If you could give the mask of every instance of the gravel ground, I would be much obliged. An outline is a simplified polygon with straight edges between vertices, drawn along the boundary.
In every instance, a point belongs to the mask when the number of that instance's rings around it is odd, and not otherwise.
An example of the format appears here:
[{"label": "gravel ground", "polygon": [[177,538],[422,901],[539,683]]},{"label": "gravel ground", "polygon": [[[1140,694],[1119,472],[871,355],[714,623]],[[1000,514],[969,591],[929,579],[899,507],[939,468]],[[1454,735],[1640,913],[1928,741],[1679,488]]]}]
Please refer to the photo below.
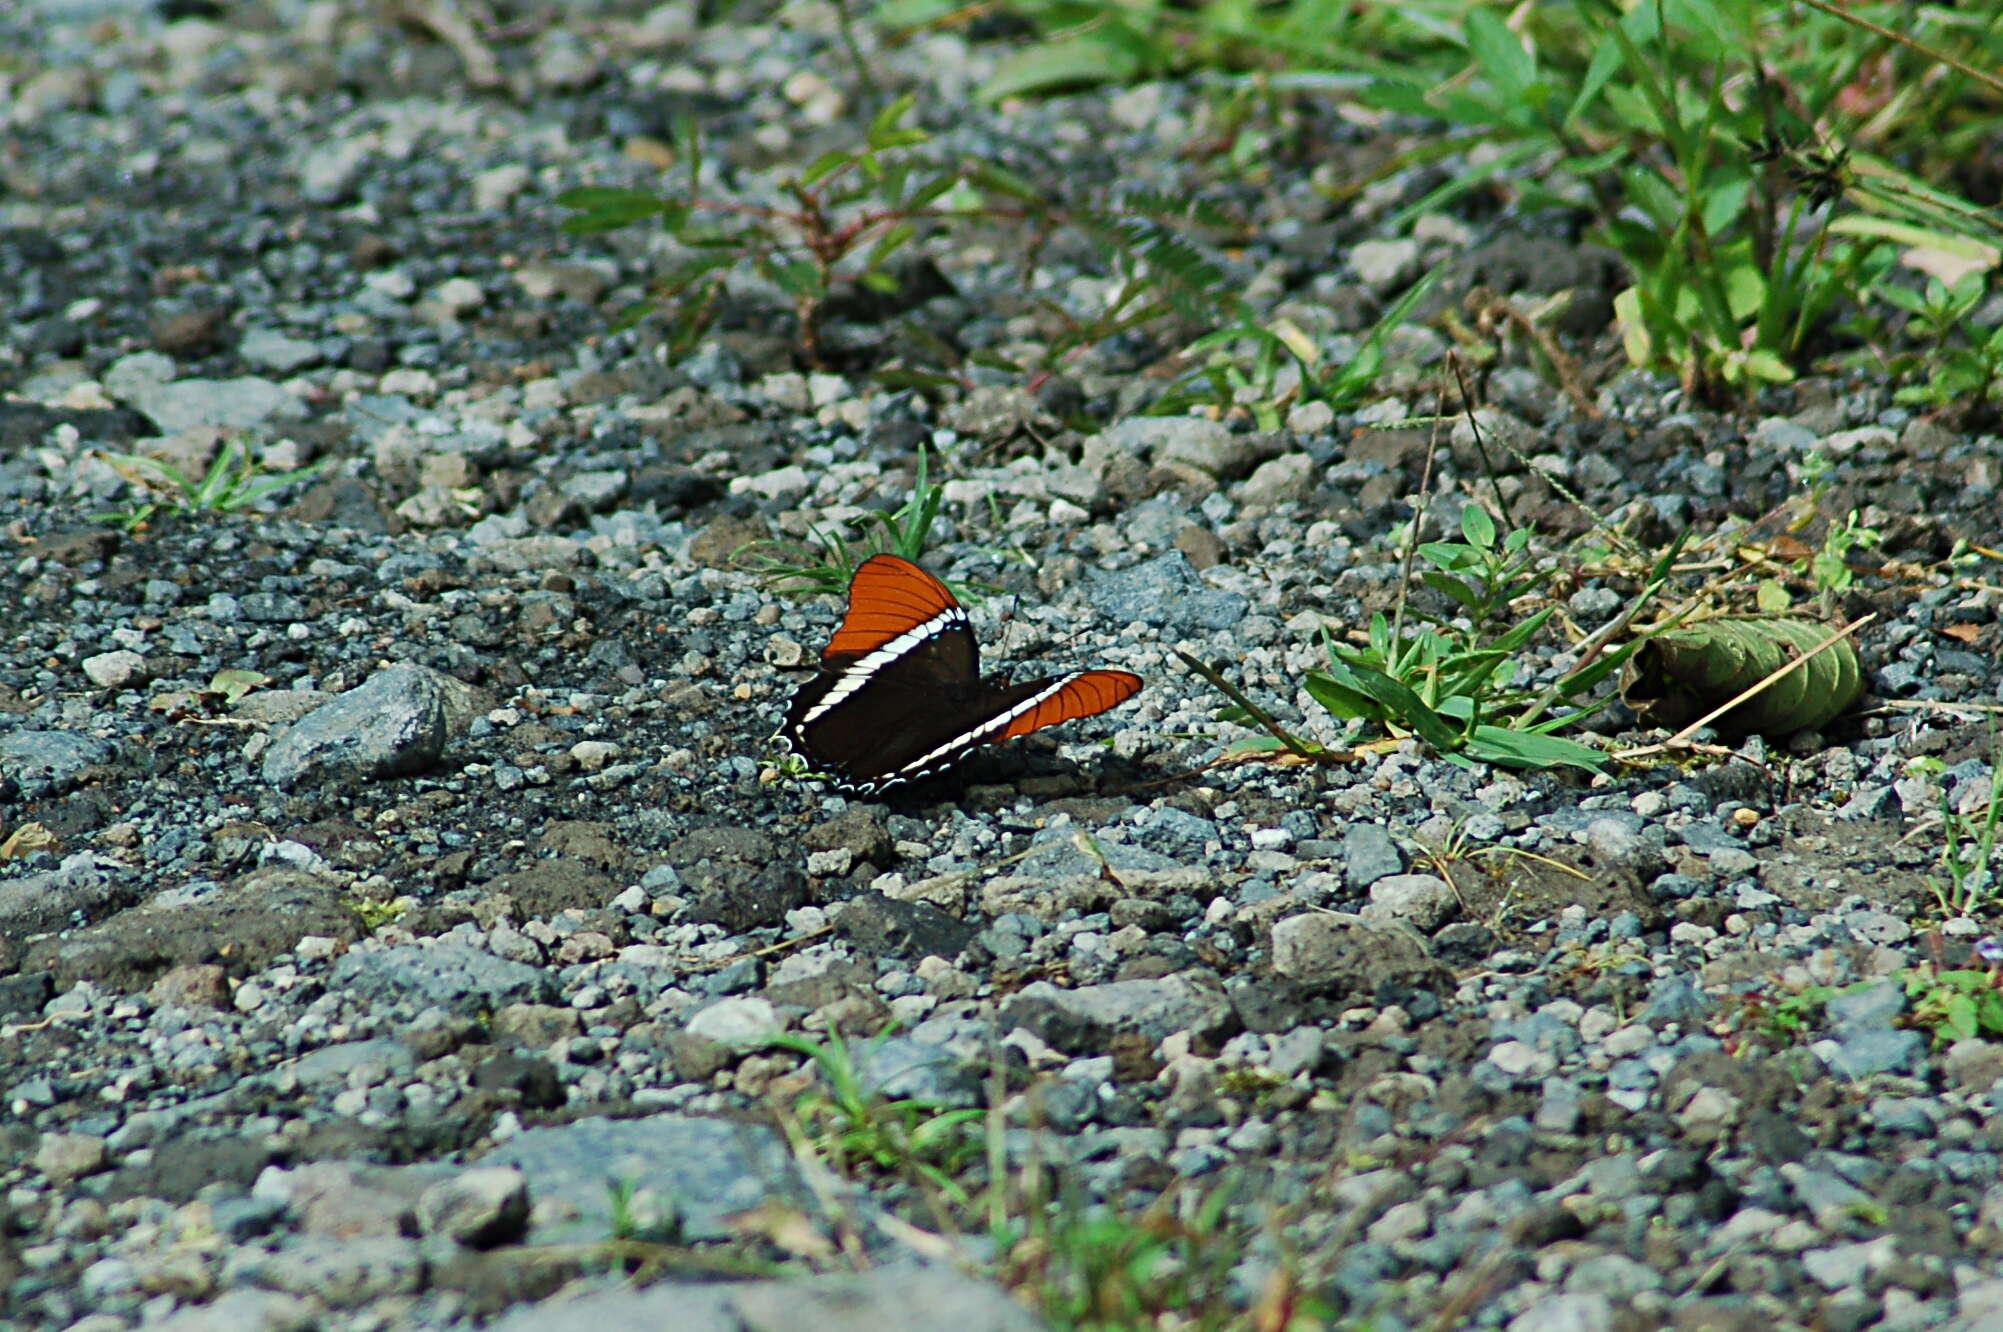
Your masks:
[{"label": "gravel ground", "polygon": [[[765,200],[858,114],[830,12],[594,4],[500,15],[455,45],[454,7],[275,2],[224,7],[52,0],[0,10],[0,659],[1,838],[0,983],[0,1329],[1037,1327],[1019,1264],[908,1169],[829,1171],[823,1120],[775,1114],[816,1085],[814,1065],[766,1037],[849,1038],[865,1087],[1005,1115],[995,1152],[1048,1165],[1073,1216],[1222,1205],[1208,1246],[1241,1326],[1334,1325],[1551,1331],[2003,1328],[2003,1043],[1930,1026],[1912,981],[1967,961],[1998,918],[1939,910],[1940,815],[1992,800],[2003,574],[1994,550],[1999,440],[1894,407],[1884,384],[1805,381],[1743,415],[1692,409],[1668,383],[1626,374],[1583,404],[1508,364],[1488,377],[1494,467],[1513,516],[1558,541],[1589,529],[1571,494],[1650,547],[1685,529],[1718,553],[1801,492],[1809,453],[1833,460],[1822,505],[1884,534],[1840,609],[1880,614],[1859,641],[1872,691],[1862,712],[1739,761],[1622,768],[1603,778],[1456,767],[1408,745],[1329,767],[1197,767],[1242,736],[1170,650],[1209,657],[1311,739],[1342,736],[1299,687],[1322,624],[1352,630],[1391,601],[1427,435],[1388,424],[1430,407],[1441,336],[1401,332],[1379,397],[1358,413],[1299,405],[1272,431],[1248,419],[1141,416],[1175,342],[1136,332],[1079,351],[1049,379],[984,368],[930,397],[872,379],[917,333],[1032,360],[1058,328],[1034,297],[1090,302],[1106,288],[1091,249],[1053,242],[1025,283],[1004,237],[936,241],[921,302],[829,311],[826,369],[807,365],[774,291],[741,281],[692,357],[669,363],[657,324],[610,329],[661,259],[646,236],[564,237],[554,196],[578,184],[647,182],[676,116],[698,115],[737,196]],[[1587,365],[1606,359],[1607,262],[1483,199],[1395,235],[1380,223],[1439,177],[1401,174],[1338,206],[1326,187],[1399,146],[1309,100],[1283,107],[1247,171],[1216,97],[1168,84],[984,111],[968,100],[999,49],[945,33],[882,51],[863,33],[872,71],[952,148],[998,159],[1055,190],[1123,183],[1216,200],[1244,223],[1224,270],[1259,305],[1340,346],[1422,270],[1465,290],[1577,291],[1569,333]],[[1030,669],[1106,664],[1148,677],[1134,702],[868,804],[783,778],[765,740],[839,608],[780,596],[736,562],[742,543],[894,506],[909,492],[921,443],[950,485],[928,558],[940,573],[993,589],[973,612],[992,657]],[[112,456],[145,451],[195,474],[236,446],[303,480],[237,512],[127,514],[145,498]],[[1577,635],[1611,619],[1630,585],[1585,573],[1564,594]],[[1489,484],[1460,436],[1430,471],[1442,501]],[[1656,739],[1616,705],[1604,725],[1631,744]]]}]

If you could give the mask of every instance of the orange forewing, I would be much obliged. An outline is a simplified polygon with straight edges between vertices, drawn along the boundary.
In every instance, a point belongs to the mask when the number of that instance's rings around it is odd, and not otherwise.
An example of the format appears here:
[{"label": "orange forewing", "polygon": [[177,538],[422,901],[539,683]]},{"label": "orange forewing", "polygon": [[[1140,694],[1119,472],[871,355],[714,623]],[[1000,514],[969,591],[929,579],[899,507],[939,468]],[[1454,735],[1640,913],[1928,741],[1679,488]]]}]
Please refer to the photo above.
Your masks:
[{"label": "orange forewing", "polygon": [[875,650],[913,628],[959,605],[944,585],[920,567],[895,555],[879,554],[863,562],[852,579],[847,616],[822,653],[823,660],[861,656]]}]

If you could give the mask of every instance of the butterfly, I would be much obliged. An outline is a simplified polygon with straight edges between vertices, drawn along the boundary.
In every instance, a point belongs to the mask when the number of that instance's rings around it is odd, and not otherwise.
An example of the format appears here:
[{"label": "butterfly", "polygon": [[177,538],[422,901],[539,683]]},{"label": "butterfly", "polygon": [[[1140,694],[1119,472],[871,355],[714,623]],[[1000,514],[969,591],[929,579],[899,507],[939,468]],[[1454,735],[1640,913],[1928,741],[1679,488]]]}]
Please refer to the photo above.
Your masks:
[{"label": "butterfly", "polygon": [[851,580],[847,613],[821,655],[818,672],[797,689],[777,737],[840,787],[870,792],[939,772],[981,747],[1110,709],[1141,690],[1143,679],[1126,671],[1096,669],[1016,683],[1003,676],[981,678],[978,647],[965,611],[944,584],[913,562],[882,553],[862,562]]}]

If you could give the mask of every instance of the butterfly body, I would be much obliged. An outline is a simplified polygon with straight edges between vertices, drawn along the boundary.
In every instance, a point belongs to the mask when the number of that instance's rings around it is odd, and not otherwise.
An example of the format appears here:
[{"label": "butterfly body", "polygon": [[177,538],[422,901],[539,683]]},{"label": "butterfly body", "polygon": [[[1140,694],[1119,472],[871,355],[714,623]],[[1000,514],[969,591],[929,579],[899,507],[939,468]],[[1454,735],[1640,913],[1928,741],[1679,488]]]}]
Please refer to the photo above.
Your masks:
[{"label": "butterfly body", "polygon": [[843,787],[871,791],[942,771],[978,748],[1065,721],[1102,712],[1138,692],[1142,679],[1124,671],[1092,670],[1022,682],[980,674],[978,648],[965,612],[944,585],[913,563],[889,554],[865,560],[851,582],[848,613],[821,656],[819,671],[796,691],[779,733],[784,742]]}]

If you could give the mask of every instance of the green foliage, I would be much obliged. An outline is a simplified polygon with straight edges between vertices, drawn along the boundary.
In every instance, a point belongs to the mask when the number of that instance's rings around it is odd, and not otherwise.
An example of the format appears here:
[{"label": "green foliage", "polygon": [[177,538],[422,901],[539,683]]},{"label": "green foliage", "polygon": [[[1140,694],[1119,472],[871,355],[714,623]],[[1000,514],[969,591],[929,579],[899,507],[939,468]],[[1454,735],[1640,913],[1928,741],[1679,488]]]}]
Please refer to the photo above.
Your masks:
[{"label": "green foliage", "polygon": [[651,219],[690,253],[653,282],[652,299],[626,310],[620,323],[630,325],[659,305],[669,314],[669,352],[678,357],[693,350],[713,319],[729,273],[744,270],[770,281],[792,301],[805,354],[820,363],[819,320],[822,307],[838,283],[849,282],[880,292],[895,292],[898,283],[886,265],[921,234],[921,227],[959,212],[978,211],[976,186],[1013,196],[1029,191],[997,170],[939,166],[911,152],[930,141],[927,132],[904,123],[916,104],[908,95],[885,106],[866,127],[860,145],[828,152],[783,183],[791,206],[710,197],[703,183],[704,144],[693,121],[682,122],[676,136],[687,185],[675,196],[621,187],[581,187],[558,195],[558,204],[575,212],[562,226],[574,235],[606,232]]},{"label": "green foliage", "polygon": [[1998,854],[1999,825],[2003,825],[2003,771],[1991,764],[1989,797],[1983,809],[1965,814],[1954,811],[1943,791],[1941,810],[1943,841],[1939,876],[1929,876],[1927,883],[1940,909],[1949,916],[1972,916],[2003,905],[2003,860]]},{"label": "green foliage", "polygon": [[1973,271],[1949,285],[1931,277],[1921,291],[1882,279],[1873,288],[1874,295],[1910,315],[1905,331],[1920,349],[1893,357],[1890,369],[1909,381],[1924,375],[1924,382],[1909,382],[1895,394],[1899,402],[1928,407],[1974,407],[1987,404],[2003,375],[2003,325],[1978,322],[1975,316],[1987,296],[1986,274]]},{"label": "green foliage", "polygon": [[1912,1022],[1933,1032],[1938,1043],[1947,1044],[1966,1038],[2003,1039],[2003,987],[2003,971],[1992,969],[1967,969],[1945,970],[1921,966],[1906,973],[1905,987],[1908,998],[1914,1002]]},{"label": "green foliage", "polygon": [[1761,1008],[1760,1031],[1783,1046],[1803,1043],[1811,1031],[1820,1025],[1825,1010],[1830,1000],[1845,992],[1843,988],[1827,986],[1809,986],[1800,991],[1786,995],[1777,1002]]},{"label": "green foliage", "polygon": [[[1633,362],[1675,372],[1692,392],[1741,396],[1796,376],[1822,349],[1826,331],[1881,282],[1901,250],[1942,250],[1994,270],[2003,229],[1991,213],[1925,180],[1993,136],[1994,109],[1970,90],[2002,91],[2003,23],[1949,9],[1754,0],[1585,0],[1573,5],[1509,6],[1486,0],[1425,0],[1410,6],[1358,6],[1326,1],[1009,0],[1008,7],[1043,34],[1043,42],[1005,57],[984,94],[995,98],[1210,68],[1313,71],[1317,87],[1352,92],[1379,111],[1446,122],[1451,132],[1393,165],[1458,156],[1467,165],[1389,221],[1395,227],[1478,190],[1509,191],[1520,211],[1585,208],[1630,272],[1615,305]],[[1912,400],[1944,404],[1958,393],[1986,394],[2003,360],[1998,331],[1971,328],[1944,343],[1952,355],[1907,358],[1906,369],[1925,375]],[[965,12],[944,0],[885,0],[875,16],[891,28],[950,21]],[[1975,307],[1959,301],[1943,329],[1958,327]],[[1289,347],[1269,343],[1262,355],[1284,360]],[[1257,359],[1243,379],[1256,386],[1262,369]]]},{"label": "green foliage", "polygon": [[985,1119],[985,1110],[947,1108],[919,1097],[889,1098],[866,1081],[846,1040],[832,1031],[824,1042],[789,1033],[773,1035],[764,1044],[806,1057],[820,1073],[818,1084],[799,1096],[790,1110],[810,1144],[840,1173],[905,1173],[920,1177],[959,1203],[968,1201],[954,1176],[974,1159],[980,1147],[977,1128]]},{"label": "green foliage", "polygon": [[[1231,1216],[1243,1188],[1239,1176],[1230,1173],[1204,1191],[1187,1185],[1169,1192],[1138,1214],[1103,1205],[1086,1205],[1068,1191],[1051,1204],[1032,1197],[995,1228],[994,1244],[1001,1257],[999,1279],[1053,1326],[1087,1332],[1127,1332],[1131,1329],[1167,1327],[1216,1331],[1247,1326],[1245,1309],[1233,1296],[1231,1275],[1253,1237],[1253,1228]],[[1284,1283],[1286,1290],[1266,1292],[1270,1320],[1258,1324],[1282,1332],[1329,1327],[1330,1310]]]},{"label": "green foliage", "polygon": [[[1294,402],[1323,401],[1339,412],[1363,401],[1384,367],[1384,344],[1432,287],[1438,274],[1429,274],[1406,291],[1377,321],[1352,356],[1342,362],[1330,362],[1321,348],[1286,319],[1260,323],[1242,309],[1231,323],[1197,339],[1184,351],[1185,358],[1202,359],[1149,408],[1155,414],[1177,414],[1199,406],[1221,408],[1248,403],[1261,430],[1278,430],[1284,421],[1283,406]],[[1292,383],[1285,382],[1281,371],[1292,368]]]},{"label": "green foliage", "polygon": [[[1472,503],[1461,510],[1461,540],[1417,544],[1415,521],[1406,565],[1421,557],[1430,565],[1420,580],[1453,605],[1448,616],[1409,606],[1410,578],[1403,584],[1395,617],[1373,614],[1363,647],[1339,642],[1324,628],[1327,668],[1308,672],[1302,683],[1312,698],[1335,717],[1400,736],[1414,736],[1452,761],[1534,769],[1570,766],[1598,773],[1608,759],[1602,751],[1554,733],[1596,712],[1599,702],[1553,713],[1554,706],[1583,698],[1622,666],[1649,639],[1640,637],[1614,650],[1602,651],[1614,630],[1627,625],[1666,584],[1681,541],[1659,555],[1646,582],[1622,615],[1599,635],[1575,668],[1537,691],[1518,681],[1520,653],[1557,610],[1553,604],[1519,619],[1513,603],[1541,592],[1557,568],[1530,550],[1531,532],[1518,528],[1503,536],[1486,510]],[[1179,651],[1176,655],[1232,701],[1218,719],[1264,728],[1268,736],[1232,745],[1225,757],[1280,754],[1299,762],[1340,760],[1343,755],[1294,736],[1208,664]],[[1420,627],[1405,629],[1408,613]]]},{"label": "green foliage", "polygon": [[762,561],[761,574],[777,591],[799,594],[825,593],[838,595],[845,592],[858,566],[872,555],[888,552],[920,563],[927,539],[943,502],[943,489],[930,480],[928,451],[921,442],[917,456],[917,470],[911,496],[892,513],[871,512],[862,519],[860,531],[845,533],[816,528],[810,530],[810,552],[789,555],[773,541],[749,542],[743,551]]},{"label": "green foliage", "polygon": [[[1542,588],[1555,573],[1529,551],[1531,530],[1521,527],[1501,536],[1490,514],[1472,503],[1461,510],[1462,541],[1423,543],[1415,550],[1432,568],[1421,573],[1421,581],[1455,605],[1455,619],[1413,609],[1410,613],[1424,623],[1411,633],[1403,630],[1404,603],[1396,624],[1381,613],[1373,615],[1365,648],[1342,644],[1324,630],[1328,668],[1309,673],[1304,684],[1312,697],[1333,715],[1415,735],[1448,757],[1525,768],[1571,766],[1597,772],[1607,761],[1601,751],[1551,733],[1582,718],[1583,710],[1547,717],[1521,717],[1500,726],[1490,719],[1536,701],[1533,693],[1517,685],[1518,655],[1556,610],[1554,605],[1514,620],[1510,603]],[[1620,654],[1607,654],[1589,670],[1573,676],[1563,694],[1568,698],[1594,686],[1621,663]]]},{"label": "green foliage", "polygon": [[609,1198],[611,1237],[614,1241],[674,1245],[682,1242],[681,1218],[671,1206],[661,1207],[662,1200],[643,1192],[633,1179],[607,1177],[606,1184]]},{"label": "green foliage", "polygon": [[[1198,373],[1169,393],[1166,411],[1229,403],[1238,382],[1270,383],[1287,356],[1299,362],[1307,392],[1343,406],[1359,397],[1380,368],[1383,336],[1407,315],[1422,292],[1414,291],[1387,315],[1356,358],[1335,368],[1302,339],[1257,324],[1222,268],[1191,238],[1200,233],[1237,234],[1240,225],[1214,203],[1185,195],[1127,187],[1102,204],[1059,199],[996,162],[978,158],[944,161],[933,151],[928,133],[908,123],[916,104],[909,95],[887,105],[864,129],[857,147],[833,150],[782,182],[783,204],[723,195],[703,180],[704,144],[692,123],[678,129],[681,185],[668,191],[606,186],[572,188],[556,200],[573,213],[562,225],[571,234],[603,233],[642,224],[657,226],[675,241],[680,256],[652,280],[648,299],[629,305],[614,321],[622,329],[655,312],[662,315],[671,360],[693,352],[716,319],[727,284],[736,275],[763,279],[792,302],[802,353],[813,365],[823,362],[820,322],[830,296],[844,285],[891,295],[899,290],[894,260],[940,233],[985,223],[1034,229],[1024,249],[1030,263],[1049,235],[1066,230],[1093,243],[1116,284],[1109,300],[1080,317],[1047,298],[1034,301],[1057,329],[1035,364],[1022,364],[984,348],[969,355],[912,320],[903,327],[898,360],[876,372],[883,383],[926,390],[963,380],[969,363],[1041,381],[1083,350],[1135,329],[1172,320],[1225,331],[1200,340],[1190,354],[1208,357]],[[1236,343],[1258,347],[1250,371],[1239,371]]]},{"label": "green foliage", "polygon": [[[1817,330],[1881,278],[1902,248],[1978,249],[1999,237],[1992,219],[1851,144],[1866,129],[1843,106],[1872,60],[1891,59],[1879,38],[1818,7],[1776,7],[1753,0],[1667,0],[1624,7],[1593,1],[1523,12],[1520,24],[1485,6],[1466,14],[1467,64],[1444,82],[1427,67],[1374,83],[1368,95],[1384,107],[1439,116],[1497,151],[1490,172],[1514,172],[1541,160],[1555,167],[1520,188],[1523,207],[1590,202],[1602,239],[1625,259],[1632,283],[1616,300],[1630,358],[1638,365],[1671,369],[1693,390],[1741,392],[1793,377],[1811,355]],[[1942,56],[1893,46],[1897,62],[1920,74],[1941,72]],[[1883,137],[1901,122],[1881,120],[1867,128]]]},{"label": "green foliage", "polygon": [[1858,550],[1877,548],[1882,540],[1882,532],[1859,522],[1857,510],[1851,509],[1844,519],[1831,524],[1822,545],[1810,560],[1810,576],[1817,590],[1826,597],[1848,591],[1854,581],[1854,574],[1849,566],[1852,555]]},{"label": "green foliage", "polygon": [[147,497],[123,509],[94,515],[97,520],[113,523],[128,532],[138,531],[160,514],[232,513],[247,509],[276,492],[315,477],[330,465],[330,459],[285,473],[267,473],[239,439],[226,438],[207,470],[197,478],[161,460],[137,454],[105,454],[106,460]]},{"label": "green foliage", "polygon": [[343,900],[342,904],[356,916],[365,932],[372,933],[381,926],[397,921],[408,911],[410,903],[404,898],[383,899],[353,896]]}]

